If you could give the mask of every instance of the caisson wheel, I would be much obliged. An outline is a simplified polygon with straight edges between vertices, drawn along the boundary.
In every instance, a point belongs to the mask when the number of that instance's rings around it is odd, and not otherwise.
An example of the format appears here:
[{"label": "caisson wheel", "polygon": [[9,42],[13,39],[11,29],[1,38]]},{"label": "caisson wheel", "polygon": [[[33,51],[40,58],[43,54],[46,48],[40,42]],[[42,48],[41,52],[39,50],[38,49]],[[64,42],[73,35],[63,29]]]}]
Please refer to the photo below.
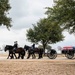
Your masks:
[{"label": "caisson wheel", "polygon": [[68,53],[65,55],[68,59],[72,59],[74,57],[74,53]]},{"label": "caisson wheel", "polygon": [[[47,55],[49,59],[55,59],[57,56],[57,52],[56,51],[52,51],[52,50],[48,52]],[[49,52],[50,52],[50,53],[49,54]]]}]

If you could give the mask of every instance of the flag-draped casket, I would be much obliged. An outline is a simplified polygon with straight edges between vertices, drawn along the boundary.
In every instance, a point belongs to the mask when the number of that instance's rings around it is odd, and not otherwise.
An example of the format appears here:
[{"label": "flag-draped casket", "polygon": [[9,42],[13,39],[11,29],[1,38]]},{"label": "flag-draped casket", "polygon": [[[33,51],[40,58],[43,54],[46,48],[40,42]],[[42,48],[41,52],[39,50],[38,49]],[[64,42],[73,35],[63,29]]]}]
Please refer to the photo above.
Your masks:
[{"label": "flag-draped casket", "polygon": [[75,52],[75,47],[73,46],[66,46],[62,48],[62,53],[65,53],[63,54],[71,52]]}]

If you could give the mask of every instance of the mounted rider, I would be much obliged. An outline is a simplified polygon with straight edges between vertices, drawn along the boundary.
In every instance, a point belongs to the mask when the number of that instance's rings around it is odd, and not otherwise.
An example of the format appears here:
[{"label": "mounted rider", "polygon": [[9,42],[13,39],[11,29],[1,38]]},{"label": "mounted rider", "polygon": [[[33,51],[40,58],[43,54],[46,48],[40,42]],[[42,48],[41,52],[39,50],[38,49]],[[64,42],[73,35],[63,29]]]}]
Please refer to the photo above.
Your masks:
[{"label": "mounted rider", "polygon": [[14,44],[13,48],[14,46],[13,50],[15,53],[18,47],[18,44],[16,40],[14,43]]},{"label": "mounted rider", "polygon": [[35,44],[34,44],[31,46],[32,50],[36,49],[35,48]]}]

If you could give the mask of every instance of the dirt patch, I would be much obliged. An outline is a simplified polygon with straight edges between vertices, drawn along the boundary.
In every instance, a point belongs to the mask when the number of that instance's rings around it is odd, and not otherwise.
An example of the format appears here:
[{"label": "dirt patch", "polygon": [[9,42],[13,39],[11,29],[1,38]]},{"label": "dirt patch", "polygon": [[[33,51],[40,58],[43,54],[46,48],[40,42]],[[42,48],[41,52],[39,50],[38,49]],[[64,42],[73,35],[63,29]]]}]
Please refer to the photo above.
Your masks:
[{"label": "dirt patch", "polygon": [[0,75],[75,75],[75,61],[73,60],[67,60],[69,61],[62,60],[64,61],[60,60],[47,60],[45,59],[46,60],[42,59],[44,60],[40,59],[42,60],[36,59],[30,59],[26,60],[28,59],[22,59],[24,60],[20,59],[19,60],[17,59],[12,59],[14,60],[8,59],[10,60],[1,60],[0,63]]},{"label": "dirt patch", "polygon": [[49,59],[46,57],[45,57],[42,59],[30,59],[32,58],[28,59],[24,58],[26,59],[6,59],[7,57],[7,55],[2,55],[4,54],[0,55],[0,75],[75,75],[75,59],[70,60],[60,55],[55,59],[54,60],[50,59]]}]

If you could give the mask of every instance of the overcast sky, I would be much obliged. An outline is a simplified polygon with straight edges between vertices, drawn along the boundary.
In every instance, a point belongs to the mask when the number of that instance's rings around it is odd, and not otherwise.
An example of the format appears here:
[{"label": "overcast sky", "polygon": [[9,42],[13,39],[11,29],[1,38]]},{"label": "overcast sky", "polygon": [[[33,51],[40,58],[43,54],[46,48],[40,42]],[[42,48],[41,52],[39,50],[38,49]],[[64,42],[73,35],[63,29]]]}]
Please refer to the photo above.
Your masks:
[{"label": "overcast sky", "polygon": [[[40,18],[44,18],[46,15],[44,14],[46,10],[45,7],[52,7],[53,5],[53,0],[10,0],[10,4],[12,8],[11,9],[9,12],[10,13],[9,15],[12,19],[12,23],[13,27],[9,29],[11,30],[9,31],[5,28],[7,27],[0,27],[0,45],[1,47],[7,44],[9,44],[13,45],[14,43],[14,41],[18,41],[20,47],[21,45],[22,47],[26,44],[30,46],[32,43],[28,42],[29,41],[25,39],[27,39],[26,36],[26,30],[32,27],[32,24],[34,24],[39,21]],[[74,46],[75,44],[75,36],[71,35],[70,35],[66,32],[63,33],[65,37],[65,40],[62,42],[60,42],[51,46],[53,46],[53,48],[57,48],[59,46],[63,47],[64,46]]]}]

